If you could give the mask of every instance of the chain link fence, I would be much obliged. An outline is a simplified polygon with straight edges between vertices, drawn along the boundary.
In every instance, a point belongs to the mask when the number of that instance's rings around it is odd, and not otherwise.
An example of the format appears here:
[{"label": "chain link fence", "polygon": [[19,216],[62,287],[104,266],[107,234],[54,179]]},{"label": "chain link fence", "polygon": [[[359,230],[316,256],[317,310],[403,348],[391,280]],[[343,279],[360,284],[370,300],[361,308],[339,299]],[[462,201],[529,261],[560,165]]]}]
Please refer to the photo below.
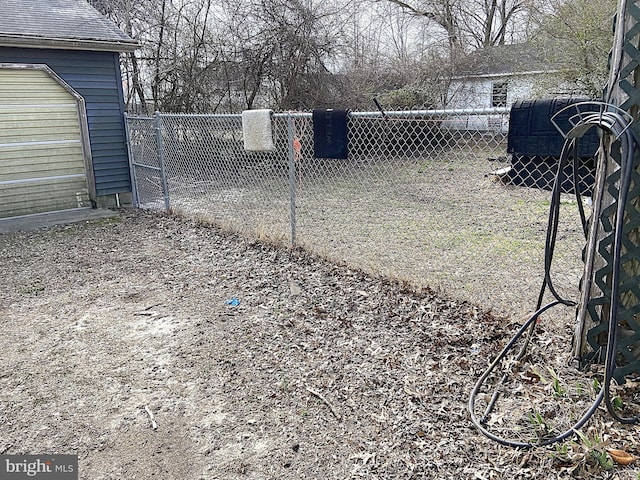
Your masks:
[{"label": "chain link fence", "polygon": [[[193,115],[159,114],[152,118],[127,117],[136,207],[168,211],[215,224],[249,236],[278,243],[300,245],[326,257],[372,273],[398,278],[419,286],[429,286],[452,296],[490,307],[504,315],[532,310],[543,278],[543,254],[551,187],[555,177],[555,158],[506,154],[510,115],[507,109],[443,111],[351,112],[348,118],[348,159],[314,158],[312,113],[276,113],[272,118],[275,152],[244,151],[241,115]],[[575,196],[564,194],[561,210],[563,220],[554,259],[554,283],[566,296],[575,297],[582,268],[581,253],[584,243]],[[579,170],[582,198],[589,194],[593,161],[586,160]],[[572,173],[568,171],[563,191],[573,192]]]}]

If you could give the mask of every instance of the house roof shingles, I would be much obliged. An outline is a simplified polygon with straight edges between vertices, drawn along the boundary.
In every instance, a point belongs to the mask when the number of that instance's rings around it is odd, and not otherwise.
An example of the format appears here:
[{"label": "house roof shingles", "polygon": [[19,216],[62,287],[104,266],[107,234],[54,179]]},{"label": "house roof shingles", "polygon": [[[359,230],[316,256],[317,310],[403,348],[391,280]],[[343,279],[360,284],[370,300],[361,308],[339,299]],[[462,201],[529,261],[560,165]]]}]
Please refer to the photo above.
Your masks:
[{"label": "house roof shingles", "polygon": [[106,51],[132,51],[139,45],[132,39],[84,0],[0,0],[0,46],[36,48],[47,48]]},{"label": "house roof shingles", "polygon": [[513,44],[488,47],[477,50],[468,55],[457,64],[456,75],[461,77],[478,76],[507,75],[528,72],[555,71],[558,67],[551,62],[536,48],[528,44]]}]

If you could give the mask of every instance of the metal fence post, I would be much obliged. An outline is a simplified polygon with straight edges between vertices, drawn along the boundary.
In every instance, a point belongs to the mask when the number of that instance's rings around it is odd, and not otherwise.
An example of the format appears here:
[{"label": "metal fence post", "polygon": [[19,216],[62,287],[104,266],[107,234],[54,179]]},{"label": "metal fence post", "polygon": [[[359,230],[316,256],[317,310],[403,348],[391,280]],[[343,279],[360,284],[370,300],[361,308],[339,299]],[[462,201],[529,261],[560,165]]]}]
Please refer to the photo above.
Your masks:
[{"label": "metal fence post", "polygon": [[289,170],[289,184],[290,206],[291,243],[294,246],[296,242],[296,203],[295,182],[296,172],[294,142],[294,121],[293,117],[290,113],[287,117],[287,146]]},{"label": "metal fence post", "polygon": [[130,178],[132,193],[132,205],[137,208],[139,205],[137,183],[134,161],[135,161],[131,147],[131,140],[129,119],[127,114],[128,113],[124,112],[125,139],[126,143],[128,158],[130,173]]},{"label": "metal fence post", "polygon": [[161,116],[159,112],[155,112],[155,117],[156,143],[157,155],[160,171],[165,209],[168,213],[170,209],[170,202],[168,184],[165,166],[164,157],[163,139],[162,135]]}]

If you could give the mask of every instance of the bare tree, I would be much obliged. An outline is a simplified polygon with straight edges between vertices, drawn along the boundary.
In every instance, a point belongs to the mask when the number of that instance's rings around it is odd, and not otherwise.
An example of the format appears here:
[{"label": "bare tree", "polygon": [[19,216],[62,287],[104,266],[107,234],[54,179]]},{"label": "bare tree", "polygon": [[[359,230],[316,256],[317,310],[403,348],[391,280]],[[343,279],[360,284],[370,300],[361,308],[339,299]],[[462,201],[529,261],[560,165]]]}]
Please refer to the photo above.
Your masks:
[{"label": "bare tree", "polygon": [[164,111],[185,112],[213,112],[221,105],[226,94],[225,81],[225,65],[223,61],[219,33],[215,28],[214,5],[211,0],[199,0],[187,3],[182,3],[172,13],[171,22],[167,29],[171,36],[162,44],[158,43],[157,48],[159,55],[156,62],[156,75],[154,75],[153,90],[157,92],[156,102]]},{"label": "bare tree", "polygon": [[446,34],[449,51],[452,56],[458,55],[462,52],[484,47],[504,44],[524,37],[525,27],[536,3],[541,0],[375,0],[393,4],[399,7],[407,14],[424,19],[443,30]]},{"label": "bare tree", "polygon": [[562,41],[568,67],[580,60],[580,68],[573,71],[574,80],[588,88],[589,72],[601,72],[603,49],[594,49],[594,35],[599,36],[605,22],[599,13],[586,10],[611,4],[616,0],[369,0],[365,2],[350,0],[87,0],[141,43],[141,49],[122,58],[128,109],[192,112],[238,111],[247,108],[299,109],[326,106],[371,107],[374,95],[398,107],[444,104],[452,73],[451,65],[466,53],[483,47],[507,44],[530,36],[532,23],[536,28],[535,35],[546,46],[550,38]]},{"label": "bare tree", "polygon": [[[147,27],[146,16],[145,12],[153,8],[151,1],[117,0],[88,0],[91,5],[118,25],[126,34],[135,39],[140,39]],[[147,100],[145,92],[140,53],[134,51],[126,54],[122,59],[122,72],[125,79],[125,101],[128,108],[135,108],[146,114],[147,110]]]},{"label": "bare tree", "polygon": [[139,41],[141,46],[139,50],[126,56],[123,60],[123,74],[126,80],[128,108],[142,111],[147,114],[150,110],[202,112],[215,110],[221,103],[227,89],[220,86],[224,84],[225,64],[221,62],[220,37],[212,19],[215,6],[213,0],[89,0],[95,7],[114,21],[128,34]]},{"label": "bare tree", "polygon": [[461,10],[462,14],[460,23],[466,37],[470,39],[474,48],[481,48],[505,44],[524,39],[523,31],[534,9],[534,2],[530,0],[476,0],[469,5],[465,5]]},{"label": "bare tree", "polygon": [[396,5],[408,14],[425,19],[443,29],[446,33],[448,44],[450,51],[456,51],[462,48],[462,40],[460,36],[460,28],[459,24],[460,20],[460,0],[398,0],[376,0],[378,1],[389,2]]},{"label": "bare tree", "polygon": [[537,29],[531,40],[538,46],[538,51],[559,67],[568,86],[572,86],[576,92],[596,98],[601,97],[607,78],[607,66],[608,54],[613,44],[612,20],[616,10],[616,0],[550,0],[537,17]]},{"label": "bare tree", "polygon": [[337,27],[340,10],[329,3],[316,0],[259,0],[255,2],[228,2],[225,7],[226,15],[226,56],[230,66],[235,65],[232,71],[240,75],[234,83],[236,90],[239,86],[247,109],[259,102],[266,103],[278,109],[299,109],[323,102],[330,93],[334,78],[326,64],[332,61],[339,32]]},{"label": "bare tree", "polygon": [[411,17],[386,10],[373,17],[364,4],[347,0],[232,0],[215,2],[208,0],[91,0],[101,11],[109,16],[141,43],[141,49],[123,61],[126,78],[128,108],[169,111],[210,112],[220,108],[232,112],[257,106],[267,106],[279,109],[296,109],[341,104],[351,107],[372,105],[371,98],[385,91],[398,91],[394,98],[424,98],[424,83],[425,59],[433,58],[431,51],[422,43],[430,36],[424,24]]}]

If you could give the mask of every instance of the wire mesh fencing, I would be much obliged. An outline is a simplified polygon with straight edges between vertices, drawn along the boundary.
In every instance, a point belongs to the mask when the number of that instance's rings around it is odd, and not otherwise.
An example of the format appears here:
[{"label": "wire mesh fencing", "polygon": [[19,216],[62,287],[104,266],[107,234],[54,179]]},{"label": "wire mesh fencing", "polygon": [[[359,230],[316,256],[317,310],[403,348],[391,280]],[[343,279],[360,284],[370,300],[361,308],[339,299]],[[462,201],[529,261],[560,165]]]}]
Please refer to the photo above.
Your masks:
[{"label": "wire mesh fencing", "polygon": [[[264,240],[303,246],[318,254],[367,271],[438,289],[455,297],[489,306],[504,314],[532,310],[544,274],[543,255],[550,194],[557,162],[553,157],[531,158],[507,154],[508,109],[442,111],[352,112],[348,118],[348,158],[314,158],[312,113],[275,113],[271,119],[276,150],[256,152],[244,150],[241,115],[195,115],[157,114],[154,118],[128,117],[135,204],[142,208],[169,210]],[[581,271],[581,250],[584,244],[575,198],[565,194],[561,207],[564,218],[554,259],[557,289],[575,296]],[[581,198],[588,196],[592,170],[588,161],[578,170]],[[573,192],[573,174],[567,171],[563,191]]]},{"label": "wire mesh fencing", "polygon": [[156,126],[157,122],[154,118],[138,117],[129,117],[127,127],[127,137],[130,155],[134,205],[153,210],[169,210],[169,194],[167,184],[167,178],[162,163],[162,144],[158,143],[160,136]]}]

